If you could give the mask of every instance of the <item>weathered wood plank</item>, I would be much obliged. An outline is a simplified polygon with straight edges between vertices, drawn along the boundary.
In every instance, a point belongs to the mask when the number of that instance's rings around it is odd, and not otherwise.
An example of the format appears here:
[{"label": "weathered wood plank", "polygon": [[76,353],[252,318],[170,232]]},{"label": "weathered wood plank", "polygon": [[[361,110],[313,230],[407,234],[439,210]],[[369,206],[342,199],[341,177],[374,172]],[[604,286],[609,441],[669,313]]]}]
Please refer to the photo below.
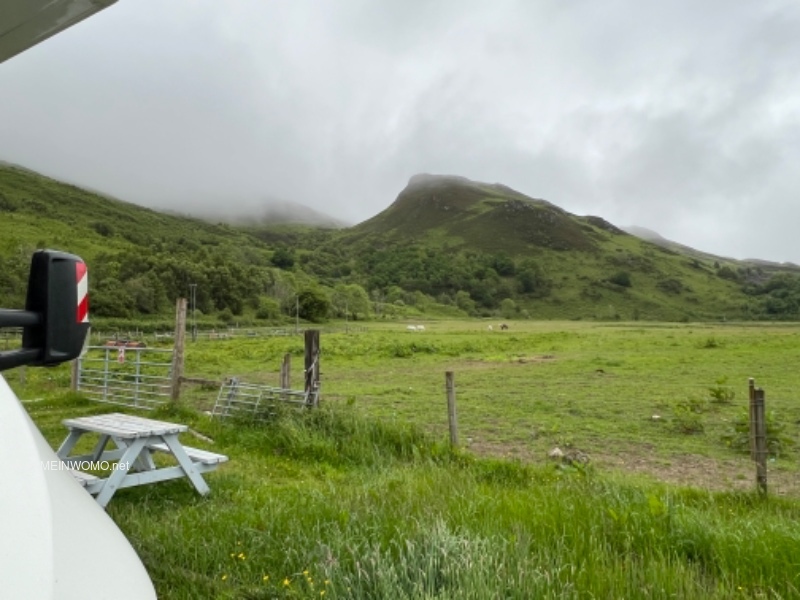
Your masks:
[{"label": "weathered wood plank", "polygon": [[[209,465],[212,464],[220,464],[229,460],[228,456],[196,448],[186,446],[182,446],[186,453],[193,462],[198,462]],[[171,451],[165,443],[147,445],[150,450],[167,453],[171,453]]]}]

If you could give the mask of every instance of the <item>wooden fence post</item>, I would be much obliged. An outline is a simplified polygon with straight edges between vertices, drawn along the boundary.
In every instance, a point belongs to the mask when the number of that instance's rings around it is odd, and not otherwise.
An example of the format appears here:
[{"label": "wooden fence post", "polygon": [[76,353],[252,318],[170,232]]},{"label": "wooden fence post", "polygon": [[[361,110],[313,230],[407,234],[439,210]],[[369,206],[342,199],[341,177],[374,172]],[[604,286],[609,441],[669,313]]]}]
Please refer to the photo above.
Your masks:
[{"label": "wooden fence post", "polygon": [[319,360],[320,348],[320,330],[307,330],[304,332],[305,352],[305,390],[308,406],[317,406],[319,399],[319,390],[320,368]]},{"label": "wooden fence post", "polygon": [[755,441],[756,438],[754,408],[755,404],[755,382],[754,378],[749,378],[748,382],[749,400],[749,415],[750,437],[750,451],[751,459],[755,460],[756,456]]},{"label": "wooden fence post", "polygon": [[291,386],[290,382],[291,370],[291,353],[286,353],[283,358],[281,366],[279,387],[283,389],[289,389]]},{"label": "wooden fence post", "polygon": [[759,491],[763,494],[767,494],[767,464],[768,454],[766,424],[765,403],[765,393],[763,389],[758,388],[754,389],[752,409],[753,420],[751,424],[751,428],[754,432],[754,436],[753,445],[755,449],[756,475],[756,480]]},{"label": "wooden fence post", "polygon": [[78,391],[79,385],[80,363],[80,358],[76,358],[71,363],[71,378],[70,391],[74,392]]},{"label": "wooden fence post", "polygon": [[452,447],[458,447],[458,431],[456,405],[456,396],[454,380],[454,373],[450,371],[445,372],[446,378],[446,385],[448,412],[450,443]]},{"label": "wooden fence post", "polygon": [[187,302],[186,298],[179,298],[176,303],[176,321],[174,337],[174,345],[172,365],[171,390],[171,400],[173,403],[179,401],[180,395],[181,379],[183,375],[184,365],[184,355],[186,324]]}]

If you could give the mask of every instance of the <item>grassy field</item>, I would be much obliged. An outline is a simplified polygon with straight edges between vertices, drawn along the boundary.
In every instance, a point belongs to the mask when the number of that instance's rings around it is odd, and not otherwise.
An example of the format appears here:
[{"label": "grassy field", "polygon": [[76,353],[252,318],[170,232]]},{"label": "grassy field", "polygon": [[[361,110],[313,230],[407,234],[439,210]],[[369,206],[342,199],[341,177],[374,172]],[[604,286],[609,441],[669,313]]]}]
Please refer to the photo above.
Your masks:
[{"label": "grassy field", "polygon": [[[425,332],[406,332],[404,324],[372,325],[365,332],[322,335],[323,407],[311,413],[287,412],[260,426],[215,421],[203,414],[217,396],[214,390],[186,389],[183,407],[163,411],[160,416],[186,422],[215,442],[187,439],[188,443],[228,454],[232,461],[208,478],[213,494],[201,499],[182,481],[119,492],[108,509],[140,553],[162,598],[800,598],[800,485],[798,440],[800,407],[794,392],[800,382],[794,363],[800,348],[800,328],[794,325],[510,322],[510,331],[487,331],[488,321],[426,322]],[[277,383],[279,361],[285,352],[293,353],[294,380],[300,382],[301,337],[243,338],[198,341],[187,348],[186,375],[216,379],[235,375],[249,382]],[[64,437],[60,419],[114,409],[65,393],[69,369],[60,368],[5,375],[54,447]],[[765,389],[775,453],[770,463],[770,495],[766,501],[754,493],[754,471],[743,434],[749,376]],[[444,378],[445,370],[455,371],[461,450],[449,449]],[[554,446],[581,459],[570,465],[547,458]]]},{"label": "grassy field", "polygon": [[[766,392],[768,410],[784,445],[772,466],[777,491],[798,491],[797,456],[792,450],[800,429],[800,403],[794,391],[800,389],[800,377],[792,361],[800,352],[800,328],[794,325],[680,324],[549,322],[512,322],[509,331],[487,330],[488,324],[477,321],[430,322],[424,332],[406,332],[404,324],[374,325],[365,333],[323,336],[322,380],[326,403],[354,405],[360,413],[389,422],[414,423],[441,440],[448,434],[444,371],[452,370],[456,378],[460,440],[475,453],[542,463],[551,448],[572,448],[588,454],[595,463],[651,473],[667,481],[713,483],[716,489],[748,487],[752,480],[748,455],[733,451],[737,423],[746,418],[748,381],[751,376]],[[277,384],[279,363],[284,352],[295,354],[295,372],[302,367],[302,342],[301,338],[249,339],[209,342],[189,349],[186,372],[212,378],[237,376],[247,381]]]}]

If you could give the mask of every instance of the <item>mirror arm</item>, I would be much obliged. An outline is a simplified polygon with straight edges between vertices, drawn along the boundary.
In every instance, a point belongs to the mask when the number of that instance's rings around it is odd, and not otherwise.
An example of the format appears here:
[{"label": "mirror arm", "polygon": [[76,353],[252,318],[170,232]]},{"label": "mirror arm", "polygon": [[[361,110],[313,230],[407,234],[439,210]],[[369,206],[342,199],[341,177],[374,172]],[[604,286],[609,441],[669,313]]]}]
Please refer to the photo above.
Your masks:
[{"label": "mirror arm", "polygon": [[28,327],[41,325],[42,320],[40,314],[34,312],[22,310],[0,309],[0,328],[5,327]]},{"label": "mirror arm", "polygon": [[[5,327],[15,327],[19,328],[39,326],[42,322],[41,315],[34,312],[22,310],[0,309],[0,328]],[[37,348],[31,349],[20,348],[15,350],[0,352],[0,371],[28,364],[39,359],[41,354],[41,350]]]},{"label": "mirror arm", "polygon": [[0,352],[0,371],[29,364],[39,359],[42,351],[38,349],[18,349],[15,350]]}]

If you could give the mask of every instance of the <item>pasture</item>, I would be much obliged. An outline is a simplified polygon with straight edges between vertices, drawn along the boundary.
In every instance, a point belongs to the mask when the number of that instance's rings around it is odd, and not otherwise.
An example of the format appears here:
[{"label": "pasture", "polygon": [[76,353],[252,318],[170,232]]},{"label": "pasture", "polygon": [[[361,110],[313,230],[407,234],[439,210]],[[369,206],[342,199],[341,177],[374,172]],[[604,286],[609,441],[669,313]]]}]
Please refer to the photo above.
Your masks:
[{"label": "pasture", "polygon": [[[322,334],[322,408],[304,414],[289,409],[263,425],[214,421],[202,413],[212,405],[217,391],[187,386],[180,407],[161,409],[157,415],[186,423],[215,441],[207,448],[230,455],[232,461],[208,478],[213,495],[200,499],[181,481],[119,492],[108,510],[138,549],[163,598],[578,598],[594,597],[663,598],[800,597],[800,478],[798,374],[794,364],[800,352],[800,329],[796,325],[512,322],[506,332],[479,321],[425,321],[425,331],[409,331],[404,324],[372,323],[365,332]],[[297,337],[207,339],[187,344],[186,375],[211,379],[236,376],[245,381],[276,385],[282,355],[293,354],[293,382],[301,381],[302,339]],[[60,419],[114,409],[65,392],[69,369],[28,370],[24,384],[10,371],[7,378],[54,447],[64,435]],[[754,493],[755,475],[740,428],[747,413],[747,378],[764,388],[775,443],[769,469],[769,498]],[[461,450],[449,449],[444,371],[455,371]],[[588,457],[588,464],[558,465],[546,454],[555,447]]]},{"label": "pasture", "polygon": [[[487,330],[489,322],[471,321],[429,322],[425,331],[410,331],[402,324],[373,324],[366,333],[322,335],[322,380],[324,401],[332,405],[351,404],[361,413],[390,423],[415,424],[439,439],[446,439],[448,429],[444,372],[455,372],[460,442],[475,454],[511,458],[535,463],[547,461],[546,453],[555,447],[586,452],[594,465],[646,473],[665,481],[733,489],[750,488],[753,470],[746,454],[734,451],[736,423],[746,418],[748,377],[766,390],[767,408],[784,442],[771,467],[775,492],[800,492],[799,457],[791,448],[800,438],[800,373],[795,365],[800,356],[800,327],[794,325],[511,322],[509,331]],[[270,339],[231,339],[188,347],[186,372],[210,378],[237,376],[243,380],[276,385],[281,357],[287,352],[295,354],[295,381],[301,381],[302,339],[289,337]]]}]

